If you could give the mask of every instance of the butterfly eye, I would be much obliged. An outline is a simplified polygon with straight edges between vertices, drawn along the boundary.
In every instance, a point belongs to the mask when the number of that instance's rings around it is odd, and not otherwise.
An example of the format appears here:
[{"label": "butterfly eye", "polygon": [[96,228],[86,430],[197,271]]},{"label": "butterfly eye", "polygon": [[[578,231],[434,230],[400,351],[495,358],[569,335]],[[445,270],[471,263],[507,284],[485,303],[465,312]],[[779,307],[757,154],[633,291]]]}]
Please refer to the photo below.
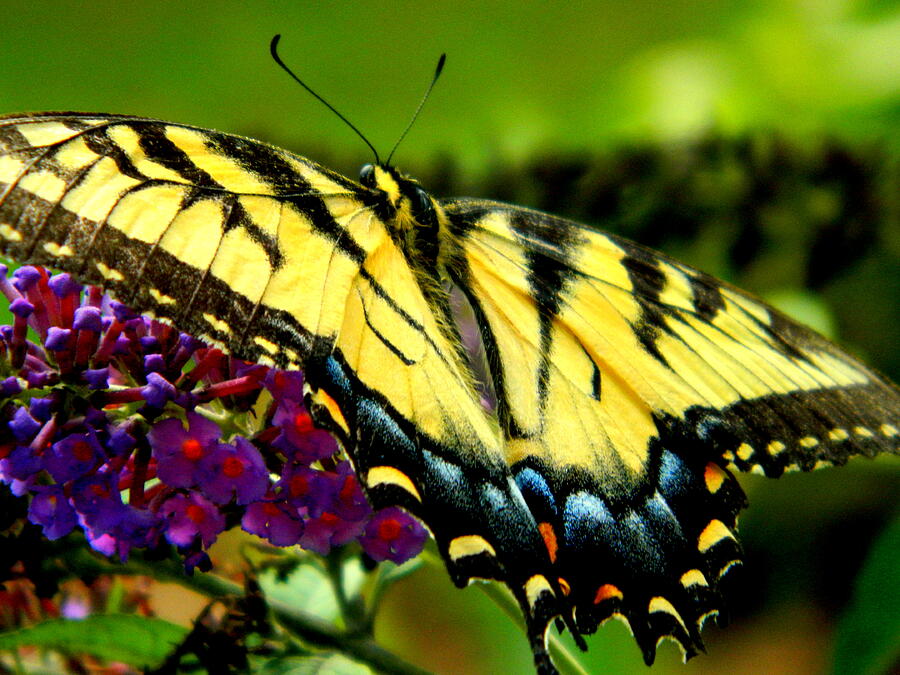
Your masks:
[{"label": "butterfly eye", "polygon": [[410,197],[412,212],[415,218],[421,223],[429,225],[433,224],[436,219],[431,199],[426,191],[417,186]]},{"label": "butterfly eye", "polygon": [[366,164],[361,168],[359,176],[362,184],[368,187],[374,187],[375,181],[374,175],[375,169],[374,165],[370,164]]}]

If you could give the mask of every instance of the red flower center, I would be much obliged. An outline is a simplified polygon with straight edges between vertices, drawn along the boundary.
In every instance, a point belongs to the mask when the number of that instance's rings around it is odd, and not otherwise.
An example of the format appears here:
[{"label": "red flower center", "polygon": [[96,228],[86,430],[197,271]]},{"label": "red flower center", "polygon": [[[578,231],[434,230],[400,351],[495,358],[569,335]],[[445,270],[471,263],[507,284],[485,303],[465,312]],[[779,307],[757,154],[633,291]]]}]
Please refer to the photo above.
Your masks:
[{"label": "red flower center", "polygon": [[274,375],[274,384],[276,388],[280,389],[286,387],[289,381],[289,380],[285,373],[281,371],[276,371]]},{"label": "red flower center", "polygon": [[392,518],[387,518],[378,523],[377,530],[377,534],[378,538],[384,541],[392,541],[397,539],[401,533],[402,527],[396,519]]},{"label": "red flower center", "polygon": [[93,451],[91,446],[86,440],[80,440],[75,443],[72,448],[72,453],[75,459],[80,462],[86,462],[93,458]]},{"label": "red flower center", "polygon": [[306,496],[309,492],[309,482],[306,476],[301,474],[292,475],[290,482],[290,493],[292,497]]},{"label": "red flower center", "polygon": [[199,459],[203,456],[203,446],[199,441],[193,438],[191,438],[182,442],[182,451],[185,457],[191,461],[195,461]]},{"label": "red flower center", "polygon": [[293,422],[295,429],[298,433],[309,433],[315,430],[315,427],[309,414],[305,412],[299,412],[295,414]]},{"label": "red flower center", "polygon": [[355,495],[356,481],[354,477],[347,475],[345,478],[339,493],[339,497],[341,501],[346,502],[351,501]]},{"label": "red flower center", "polygon": [[225,458],[222,466],[222,470],[225,476],[232,478],[236,478],[242,475],[245,469],[243,462],[235,456],[229,456]]},{"label": "red flower center", "polygon": [[266,515],[270,517],[279,516],[281,513],[280,509],[272,502],[265,502],[263,505],[263,510]]},{"label": "red flower center", "polygon": [[201,506],[194,504],[189,504],[186,509],[186,514],[189,519],[196,524],[200,524],[205,520],[207,515],[205,510]]},{"label": "red flower center", "polygon": [[329,512],[325,512],[321,515],[320,519],[322,523],[330,527],[336,525],[340,520],[338,516]]}]

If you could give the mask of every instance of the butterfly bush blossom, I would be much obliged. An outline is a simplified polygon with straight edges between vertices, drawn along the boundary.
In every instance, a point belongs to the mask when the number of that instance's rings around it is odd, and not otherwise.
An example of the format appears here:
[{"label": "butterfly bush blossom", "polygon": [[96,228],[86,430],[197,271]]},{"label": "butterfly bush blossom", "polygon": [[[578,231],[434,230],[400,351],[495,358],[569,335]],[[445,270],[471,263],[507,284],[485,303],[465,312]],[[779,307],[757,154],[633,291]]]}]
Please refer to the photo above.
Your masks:
[{"label": "butterfly bush blossom", "polygon": [[[187,570],[210,568],[206,551],[223,531],[235,524],[277,546],[297,545],[320,554],[356,540],[373,560],[401,563],[419,553],[428,535],[420,522],[398,507],[372,511],[349,464],[330,435],[315,428],[303,403],[302,374],[242,362],[166,325],[136,314],[95,287],[82,288],[66,273],[51,276],[40,267],[21,267],[9,278],[1,265],[0,290],[8,299],[14,325],[0,327],[0,396],[3,402],[0,430],[0,479],[18,497],[29,499],[28,517],[50,539],[58,539],[81,527],[93,549],[125,560],[133,548],[155,548],[167,542],[182,552]],[[40,343],[29,341],[29,327]]]}]

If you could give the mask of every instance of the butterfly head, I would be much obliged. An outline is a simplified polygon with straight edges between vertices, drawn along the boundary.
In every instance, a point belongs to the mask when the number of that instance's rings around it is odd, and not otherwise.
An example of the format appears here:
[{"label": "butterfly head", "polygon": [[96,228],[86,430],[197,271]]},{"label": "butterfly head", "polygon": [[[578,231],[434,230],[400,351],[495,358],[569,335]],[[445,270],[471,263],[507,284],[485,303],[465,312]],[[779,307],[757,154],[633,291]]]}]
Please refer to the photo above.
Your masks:
[{"label": "butterfly head", "polygon": [[403,174],[391,166],[380,164],[367,164],[360,170],[360,180],[362,184],[376,192],[379,196],[380,217],[396,224],[396,233],[405,235],[409,249],[428,258],[435,258],[439,244],[440,222],[442,221],[440,205],[414,179]]},{"label": "butterfly head", "polygon": [[424,224],[435,219],[435,202],[423,188],[413,179],[400,173],[397,169],[391,166],[376,164],[366,164],[360,171],[361,182],[367,187],[383,192],[398,214],[402,216],[405,211],[417,221]]}]

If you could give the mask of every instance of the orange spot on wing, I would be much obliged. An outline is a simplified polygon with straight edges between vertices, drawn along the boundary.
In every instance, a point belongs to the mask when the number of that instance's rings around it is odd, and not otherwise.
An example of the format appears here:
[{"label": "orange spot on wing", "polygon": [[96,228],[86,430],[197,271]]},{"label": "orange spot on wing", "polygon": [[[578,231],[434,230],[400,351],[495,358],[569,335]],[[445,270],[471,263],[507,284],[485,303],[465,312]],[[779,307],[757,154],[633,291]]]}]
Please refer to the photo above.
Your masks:
[{"label": "orange spot on wing", "polygon": [[594,604],[599,604],[604,601],[610,599],[622,599],[623,595],[619,588],[611,584],[604,584],[597,589],[594,600]]},{"label": "orange spot on wing", "polygon": [[550,559],[552,563],[556,563],[558,548],[558,544],[555,532],[552,525],[547,522],[543,522],[538,525],[540,533],[543,539],[549,554]]}]

